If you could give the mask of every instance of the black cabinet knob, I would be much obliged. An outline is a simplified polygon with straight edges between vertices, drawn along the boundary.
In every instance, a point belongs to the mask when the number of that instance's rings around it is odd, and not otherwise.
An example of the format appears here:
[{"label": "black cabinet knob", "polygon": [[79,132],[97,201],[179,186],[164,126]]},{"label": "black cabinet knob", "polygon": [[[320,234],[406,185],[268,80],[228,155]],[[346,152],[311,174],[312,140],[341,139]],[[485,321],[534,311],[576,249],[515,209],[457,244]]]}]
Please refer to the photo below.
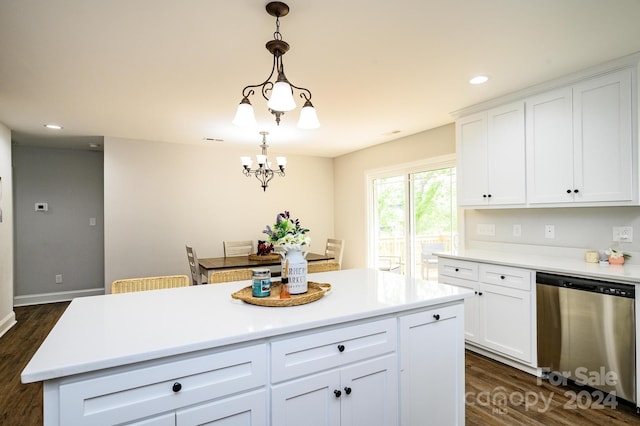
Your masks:
[{"label": "black cabinet knob", "polygon": [[441,319],[440,318],[440,315],[438,314],[434,314],[433,317],[434,318],[437,320]]},{"label": "black cabinet knob", "polygon": [[502,275],[501,274],[500,279],[504,280],[506,278],[504,277],[506,276]]},{"label": "black cabinet knob", "polygon": [[341,391],[339,390],[334,390],[334,394],[336,398],[339,398],[341,395]]},{"label": "black cabinet knob", "polygon": [[478,293],[478,291],[475,291],[476,296]]},{"label": "black cabinet knob", "polygon": [[490,194],[488,194],[487,197],[490,198],[493,196]]},{"label": "black cabinet knob", "polygon": [[487,195],[485,194],[483,194],[483,198],[487,198]]},{"label": "black cabinet knob", "polygon": [[459,272],[459,268],[455,268],[455,272]]},{"label": "black cabinet knob", "polygon": [[575,190],[572,192],[577,193],[580,191],[578,189],[573,189]]},{"label": "black cabinet knob", "polygon": [[173,392],[178,392],[182,389],[182,385],[178,382],[175,382],[172,387]]},{"label": "black cabinet knob", "polygon": [[481,296],[484,294],[482,292],[478,292],[478,295]]},{"label": "black cabinet knob", "polygon": [[567,194],[571,194],[572,190],[571,192],[571,189],[567,189],[566,193],[567,191]]},{"label": "black cabinet knob", "polygon": [[350,387],[345,387],[344,390],[347,395],[351,395],[350,394],[352,390]]},{"label": "black cabinet knob", "polygon": [[339,351],[340,352],[344,352],[345,348],[345,346],[341,344],[340,343],[337,347]]}]

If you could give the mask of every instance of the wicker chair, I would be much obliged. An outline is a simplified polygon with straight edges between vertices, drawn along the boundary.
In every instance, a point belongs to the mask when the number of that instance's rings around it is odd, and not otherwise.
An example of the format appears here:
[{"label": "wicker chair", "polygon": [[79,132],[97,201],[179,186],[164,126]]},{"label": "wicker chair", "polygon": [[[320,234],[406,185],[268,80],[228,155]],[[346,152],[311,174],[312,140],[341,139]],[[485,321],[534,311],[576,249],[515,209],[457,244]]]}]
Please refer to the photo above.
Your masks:
[{"label": "wicker chair", "polygon": [[227,282],[236,281],[250,280],[252,277],[252,269],[230,269],[228,270],[223,270],[215,271],[211,272],[210,277],[209,283],[211,284]]},{"label": "wicker chair", "polygon": [[181,287],[186,287],[190,285],[190,280],[188,276],[184,275],[175,275],[171,276],[145,277],[141,278],[123,279],[113,281],[111,288],[111,293],[114,294],[120,293],[172,288]]},{"label": "wicker chair", "polygon": [[330,271],[335,271],[340,270],[340,263],[331,261],[329,262],[309,262],[307,266],[307,273],[323,272]]}]

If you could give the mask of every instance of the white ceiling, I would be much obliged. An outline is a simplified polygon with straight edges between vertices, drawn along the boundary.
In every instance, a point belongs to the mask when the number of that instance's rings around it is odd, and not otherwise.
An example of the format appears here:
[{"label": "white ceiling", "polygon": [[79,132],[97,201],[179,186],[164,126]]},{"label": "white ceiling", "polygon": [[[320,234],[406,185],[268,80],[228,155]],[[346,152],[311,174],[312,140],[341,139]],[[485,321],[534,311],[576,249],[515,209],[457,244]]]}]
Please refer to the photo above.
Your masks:
[{"label": "white ceiling", "polygon": [[[259,145],[259,130],[270,130],[269,143],[279,153],[335,156],[449,123],[452,111],[626,55],[640,51],[640,0],[357,0],[287,1],[292,11],[281,20],[281,33],[292,49],[284,56],[285,71],[292,84],[309,88],[322,125],[318,130],[297,130],[298,110],[285,115],[279,129],[266,110],[266,102],[254,95],[252,99],[260,127],[249,131],[230,124],[245,85],[261,83],[269,74],[272,58],[263,45],[274,36],[275,20],[264,11],[266,0],[0,0],[0,121],[12,129],[14,142],[25,144],[87,143],[86,137],[107,136],[193,144]],[[483,86],[470,86],[467,79],[482,72],[492,78]],[[52,121],[65,127],[56,133],[42,127]],[[204,137],[219,138],[224,142],[203,142]]]}]

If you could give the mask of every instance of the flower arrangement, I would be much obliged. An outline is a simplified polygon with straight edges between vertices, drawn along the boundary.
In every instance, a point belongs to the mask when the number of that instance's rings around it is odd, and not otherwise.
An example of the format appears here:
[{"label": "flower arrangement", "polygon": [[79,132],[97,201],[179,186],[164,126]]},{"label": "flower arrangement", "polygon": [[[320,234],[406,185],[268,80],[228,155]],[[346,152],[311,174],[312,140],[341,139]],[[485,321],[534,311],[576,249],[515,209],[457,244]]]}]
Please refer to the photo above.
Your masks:
[{"label": "flower arrangement", "polygon": [[631,257],[631,255],[623,253],[621,250],[614,249],[612,248],[608,248],[605,252],[605,253],[609,258],[616,259],[622,258],[627,259]]},{"label": "flower arrangement", "polygon": [[301,226],[299,219],[291,219],[289,211],[285,211],[277,215],[276,222],[273,226],[273,228],[267,225],[263,233],[268,236],[267,240],[275,246],[283,248],[284,250],[293,249],[298,249],[302,250],[304,246],[309,247],[311,241],[309,236],[305,235],[309,230]]},{"label": "flower arrangement", "polygon": [[262,240],[258,240],[257,255],[262,256],[266,256],[270,254],[274,249],[272,244]]}]

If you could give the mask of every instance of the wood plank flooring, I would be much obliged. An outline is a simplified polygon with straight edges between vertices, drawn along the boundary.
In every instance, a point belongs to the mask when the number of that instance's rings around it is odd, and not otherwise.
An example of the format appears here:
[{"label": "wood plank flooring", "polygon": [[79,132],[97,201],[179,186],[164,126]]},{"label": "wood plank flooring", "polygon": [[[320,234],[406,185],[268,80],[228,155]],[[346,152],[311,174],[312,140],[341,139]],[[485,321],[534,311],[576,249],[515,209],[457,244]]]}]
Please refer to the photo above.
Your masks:
[{"label": "wood plank flooring", "polygon": [[[539,383],[535,377],[468,351],[466,357],[466,424],[470,426],[499,425],[537,425],[541,426],[562,425],[640,425],[640,416],[635,414],[635,407],[620,404],[614,409],[608,407],[596,408],[591,397],[572,401],[571,395],[579,394],[581,388],[560,388],[543,381]],[[20,382],[20,374],[29,360],[68,305],[68,302],[15,308],[17,324],[0,339],[0,426],[34,426],[42,424],[42,385],[38,383],[25,385]],[[429,424],[426,418],[425,425]]]},{"label": "wood plank flooring", "polygon": [[17,324],[0,338],[0,426],[32,426],[41,425],[43,421],[42,412],[43,408],[42,399],[42,383],[21,384],[20,374],[35,352],[69,304],[68,302],[56,303],[14,308]]}]

